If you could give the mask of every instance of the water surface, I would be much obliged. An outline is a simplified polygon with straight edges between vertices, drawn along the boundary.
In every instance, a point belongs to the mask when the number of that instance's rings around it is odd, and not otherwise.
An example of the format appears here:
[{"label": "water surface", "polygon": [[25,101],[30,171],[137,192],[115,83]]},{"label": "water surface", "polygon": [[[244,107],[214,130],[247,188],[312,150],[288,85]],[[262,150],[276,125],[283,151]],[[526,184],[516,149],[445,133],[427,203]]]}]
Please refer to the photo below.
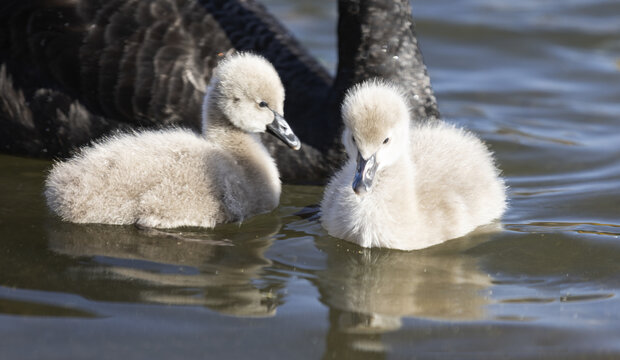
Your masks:
[{"label": "water surface", "polygon": [[[52,162],[0,156],[0,359],[126,358],[143,359],[205,358],[308,359],[438,358],[477,359],[611,359],[620,358],[620,44],[620,3],[614,0],[528,1],[455,0],[436,2],[425,0],[412,3],[419,36],[443,118],[477,132],[493,149],[509,186],[510,206],[503,220],[503,232],[468,236],[417,252],[366,250],[327,236],[315,217],[323,188],[286,186],[279,209],[243,223],[226,225],[213,230],[183,229],[160,231],[128,227],[66,224],[47,212],[42,195],[42,182]],[[335,68],[336,5],[331,1],[268,0],[267,4],[329,69]]]}]

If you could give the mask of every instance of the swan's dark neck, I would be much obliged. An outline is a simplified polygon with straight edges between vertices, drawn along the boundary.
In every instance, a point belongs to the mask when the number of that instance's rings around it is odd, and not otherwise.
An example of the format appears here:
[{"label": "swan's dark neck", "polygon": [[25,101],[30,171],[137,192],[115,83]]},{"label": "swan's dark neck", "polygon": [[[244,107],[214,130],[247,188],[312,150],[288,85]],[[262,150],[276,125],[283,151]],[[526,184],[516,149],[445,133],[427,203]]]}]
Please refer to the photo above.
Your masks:
[{"label": "swan's dark neck", "polygon": [[418,43],[409,0],[339,0],[338,44],[339,64],[332,95],[342,97],[345,90],[352,85],[370,78],[376,77],[392,81],[399,85],[409,93],[415,120],[439,118],[439,113],[428,75]]}]

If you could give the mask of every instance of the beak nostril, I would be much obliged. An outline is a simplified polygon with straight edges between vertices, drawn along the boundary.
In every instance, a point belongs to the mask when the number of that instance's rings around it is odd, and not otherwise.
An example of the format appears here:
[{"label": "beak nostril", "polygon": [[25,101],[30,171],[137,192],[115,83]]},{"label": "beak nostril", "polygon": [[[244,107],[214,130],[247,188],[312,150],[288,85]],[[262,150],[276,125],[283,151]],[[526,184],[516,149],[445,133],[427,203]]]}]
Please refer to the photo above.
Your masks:
[{"label": "beak nostril", "polygon": [[300,142],[291,129],[289,125],[280,114],[272,110],[274,117],[273,121],[267,125],[267,132],[271,133],[281,140],[294,150],[299,150],[301,146]]}]

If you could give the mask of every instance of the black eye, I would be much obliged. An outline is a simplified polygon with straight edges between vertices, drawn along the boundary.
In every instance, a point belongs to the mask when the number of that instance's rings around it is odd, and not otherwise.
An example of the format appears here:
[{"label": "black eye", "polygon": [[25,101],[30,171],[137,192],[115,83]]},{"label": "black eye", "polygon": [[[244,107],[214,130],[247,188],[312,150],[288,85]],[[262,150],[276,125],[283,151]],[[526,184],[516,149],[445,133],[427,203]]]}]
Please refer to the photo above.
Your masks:
[{"label": "black eye", "polygon": [[267,107],[268,105],[265,101],[261,101],[258,105],[261,107]]},{"label": "black eye", "polygon": [[386,138],[383,142],[383,144],[387,144],[390,140],[390,138]]}]

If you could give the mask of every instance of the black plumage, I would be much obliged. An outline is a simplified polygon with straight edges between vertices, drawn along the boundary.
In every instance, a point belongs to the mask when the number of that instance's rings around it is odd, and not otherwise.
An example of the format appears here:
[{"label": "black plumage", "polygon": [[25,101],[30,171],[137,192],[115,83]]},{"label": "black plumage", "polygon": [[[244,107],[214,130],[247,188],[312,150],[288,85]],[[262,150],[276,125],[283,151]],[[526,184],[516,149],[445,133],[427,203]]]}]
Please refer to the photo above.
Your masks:
[{"label": "black plumage", "polygon": [[339,64],[335,80],[260,3],[252,0],[6,0],[0,6],[0,150],[7,153],[40,157],[65,157],[76,148],[113,130],[177,125],[199,130],[202,99],[213,69],[221,57],[233,50],[251,51],[265,56],[278,70],[286,90],[285,116],[303,143],[301,152],[287,151],[270,139],[265,139],[276,159],[284,180],[290,182],[321,182],[344,156],[339,149],[340,122],[339,105],[346,90],[353,84],[371,77],[380,77],[394,80],[409,91],[413,110],[419,118],[437,118],[439,114],[415,35],[409,0],[339,0]]}]

